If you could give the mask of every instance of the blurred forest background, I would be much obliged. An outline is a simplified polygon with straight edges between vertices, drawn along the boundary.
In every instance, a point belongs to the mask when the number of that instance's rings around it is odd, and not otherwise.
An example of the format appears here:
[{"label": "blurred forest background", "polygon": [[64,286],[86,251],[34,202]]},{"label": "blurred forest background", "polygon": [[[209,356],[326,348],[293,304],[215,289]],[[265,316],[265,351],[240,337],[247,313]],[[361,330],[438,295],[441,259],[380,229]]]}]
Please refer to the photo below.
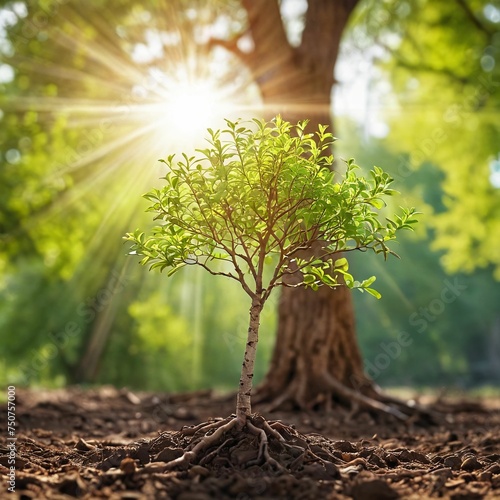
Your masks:
[{"label": "blurred forest background", "polygon": [[[156,0],[87,0],[1,1],[0,16],[0,380],[1,384],[59,386],[71,383],[107,383],[145,389],[175,391],[211,387],[233,387],[238,379],[246,331],[247,301],[236,285],[187,267],[170,279],[140,267],[121,240],[123,234],[150,221],[141,195],[152,187],[165,172],[157,159],[202,145],[205,127],[218,128],[226,118],[261,116],[259,93],[246,68],[231,52],[210,42],[214,37],[227,40],[247,22],[240,1]],[[500,3],[496,0],[364,0],[359,3],[344,34],[332,100],[338,158],[354,157],[366,170],[376,164],[390,172],[401,195],[393,203],[415,205],[422,213],[416,233],[405,233],[395,251],[403,258],[384,261],[370,255],[355,255],[356,275],[377,275],[382,300],[355,293],[358,334],[367,373],[383,386],[478,388],[500,386]],[[264,375],[273,348],[278,295],[264,313],[257,371],[259,379]],[[281,11],[291,45],[298,43],[307,6],[306,0],[281,0]],[[251,41],[243,37],[237,42],[244,53]]]}]

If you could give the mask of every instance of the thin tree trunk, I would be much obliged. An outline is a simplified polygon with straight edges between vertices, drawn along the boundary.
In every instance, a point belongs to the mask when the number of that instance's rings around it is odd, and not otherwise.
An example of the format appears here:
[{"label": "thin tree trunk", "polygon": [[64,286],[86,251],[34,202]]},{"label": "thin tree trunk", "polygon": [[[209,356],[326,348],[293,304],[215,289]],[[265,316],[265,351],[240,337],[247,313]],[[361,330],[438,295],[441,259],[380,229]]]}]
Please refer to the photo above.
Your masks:
[{"label": "thin tree trunk", "polygon": [[254,368],[258,341],[258,337],[260,322],[260,317],[263,306],[261,299],[258,297],[253,297],[249,317],[249,325],[245,352],[242,366],[237,399],[236,413],[238,421],[241,426],[245,425],[247,417],[251,416],[251,393],[253,384]]}]

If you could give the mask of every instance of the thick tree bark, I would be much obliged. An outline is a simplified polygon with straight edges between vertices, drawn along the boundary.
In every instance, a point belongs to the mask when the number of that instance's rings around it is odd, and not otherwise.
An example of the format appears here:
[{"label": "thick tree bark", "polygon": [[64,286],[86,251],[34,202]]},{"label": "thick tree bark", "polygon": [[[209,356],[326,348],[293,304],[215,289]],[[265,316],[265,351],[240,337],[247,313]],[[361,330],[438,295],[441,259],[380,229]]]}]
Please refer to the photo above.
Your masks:
[{"label": "thick tree bark", "polygon": [[268,373],[259,391],[259,399],[271,401],[275,407],[289,401],[303,408],[311,408],[318,404],[330,405],[333,395],[337,392],[325,377],[325,373],[347,387],[364,382],[363,364],[356,340],[354,317],[350,291],[342,286],[333,290],[323,287],[316,292],[301,288],[283,288],[279,306],[278,329],[275,349]]}]

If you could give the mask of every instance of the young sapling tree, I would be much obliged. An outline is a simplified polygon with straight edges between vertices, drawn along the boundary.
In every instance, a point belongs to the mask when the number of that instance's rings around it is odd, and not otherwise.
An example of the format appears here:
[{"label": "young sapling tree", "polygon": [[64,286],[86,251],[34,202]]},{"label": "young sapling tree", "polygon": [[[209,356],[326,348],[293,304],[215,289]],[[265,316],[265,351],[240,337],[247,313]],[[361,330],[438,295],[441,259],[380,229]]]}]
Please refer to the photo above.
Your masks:
[{"label": "young sapling tree", "polygon": [[[359,281],[350,274],[346,255],[355,250],[371,250],[386,257],[393,253],[387,245],[401,229],[409,229],[415,221],[413,209],[405,209],[391,219],[383,217],[384,198],[393,194],[391,176],[375,166],[367,178],[360,176],[353,160],[347,161],[346,172],[338,181],[332,167],[333,158],[330,152],[334,138],[323,125],[314,134],[306,132],[307,121],[292,124],[277,117],[269,122],[255,119],[249,122],[226,120],[227,126],[224,130],[209,130],[208,148],[197,151],[196,157],[184,155],[177,161],[173,155],[164,160],[168,168],[162,189],[153,189],[144,196],[151,204],[149,210],[160,223],[148,234],[140,230],[127,234],[126,239],[134,242],[130,253],[142,256],[141,264],[149,264],[151,269],[168,270],[169,276],[188,265],[197,265],[216,276],[223,276],[239,283],[251,301],[247,337],[236,403],[236,417],[201,427],[204,432],[218,427],[216,431],[206,436],[189,452],[175,462],[189,462],[203,449],[231,428],[246,429],[261,438],[260,458],[271,460],[267,452],[267,436],[282,437],[261,418],[257,422],[252,415],[251,395],[261,312],[271,293],[280,286],[309,287],[315,290],[322,286],[334,288],[342,285],[381,297],[372,287],[375,276]],[[306,251],[315,248],[314,255]]]}]

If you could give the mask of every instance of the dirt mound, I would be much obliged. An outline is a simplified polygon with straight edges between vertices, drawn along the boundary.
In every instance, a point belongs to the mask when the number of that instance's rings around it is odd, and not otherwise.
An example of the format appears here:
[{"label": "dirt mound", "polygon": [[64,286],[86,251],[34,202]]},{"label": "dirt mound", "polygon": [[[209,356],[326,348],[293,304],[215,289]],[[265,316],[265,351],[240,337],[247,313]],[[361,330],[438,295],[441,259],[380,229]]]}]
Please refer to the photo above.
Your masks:
[{"label": "dirt mound", "polygon": [[[35,394],[29,391],[18,391],[17,421],[16,495],[10,498],[83,498],[139,499],[168,498],[189,500],[216,499],[305,499],[352,498],[360,500],[406,498],[500,499],[500,410],[493,408],[487,410],[476,404],[448,405],[448,418],[438,425],[427,427],[408,427],[396,422],[378,421],[364,413],[352,419],[341,412],[308,415],[293,413],[271,414],[280,420],[267,420],[259,416],[252,417],[249,427],[242,430],[230,425],[232,417],[210,419],[210,415],[230,414],[232,404],[212,397],[208,392],[174,396],[139,393],[104,388],[87,392],[76,389]],[[0,466],[3,492],[7,490],[7,442],[2,435]],[[200,451],[189,456],[189,461],[182,458],[195,449]]]}]

